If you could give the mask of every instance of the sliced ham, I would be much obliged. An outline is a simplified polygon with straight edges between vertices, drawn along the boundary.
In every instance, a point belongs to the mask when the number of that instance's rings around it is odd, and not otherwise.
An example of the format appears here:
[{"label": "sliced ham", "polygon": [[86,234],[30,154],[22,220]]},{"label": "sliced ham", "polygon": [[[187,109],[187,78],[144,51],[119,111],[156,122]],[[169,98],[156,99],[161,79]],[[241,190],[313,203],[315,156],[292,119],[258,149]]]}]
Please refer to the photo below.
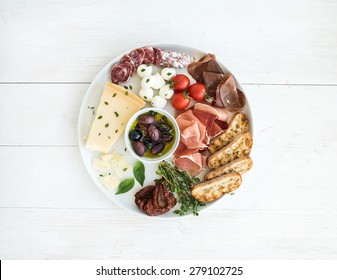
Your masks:
[{"label": "sliced ham", "polygon": [[207,113],[215,115],[217,119],[223,121],[227,121],[228,117],[228,114],[226,109],[222,108],[214,107],[210,105],[203,103],[197,103],[193,106],[195,110],[199,110]]},{"label": "sliced ham", "polygon": [[212,128],[211,132],[210,133],[210,137],[212,138],[220,134],[223,130],[221,126],[216,122],[214,122]]},{"label": "sliced ham", "polygon": [[233,75],[229,75],[226,79],[226,77],[221,81],[216,90],[215,99],[214,105],[216,106],[225,107],[228,111],[233,112],[241,111],[245,106],[246,102],[245,96],[244,93],[237,89],[235,79]]},{"label": "sliced ham", "polygon": [[203,142],[204,143],[207,145],[209,144],[210,139],[212,135],[211,134],[215,119],[216,119],[216,116],[212,114],[207,113],[199,110],[194,109],[193,112],[193,114],[202,122],[206,129],[206,134],[204,139]]},{"label": "sliced ham", "polygon": [[206,169],[206,148],[209,143],[209,140],[223,131],[223,127],[228,124],[225,122],[227,119],[227,111],[223,108],[215,108],[207,104],[201,103],[196,103],[193,110],[191,109],[185,111],[179,114],[176,118],[176,120],[180,129],[180,143],[174,154],[174,164],[180,169],[185,171],[194,176],[199,174],[201,171]]},{"label": "sliced ham", "polygon": [[197,148],[192,149],[188,149],[182,142],[179,142],[179,144],[177,148],[174,153],[174,157],[181,157],[190,155],[194,153],[198,152],[199,149]]},{"label": "sliced ham", "polygon": [[216,115],[212,114],[202,111],[195,109],[192,112],[200,121],[206,128],[206,133],[207,131],[208,135],[211,130],[214,122],[216,118]]},{"label": "sliced ham", "polygon": [[202,146],[202,142],[200,140],[200,132],[198,124],[196,121],[191,121],[189,125],[185,129],[181,130],[181,142],[187,147],[191,149],[196,148],[200,148],[198,147]]},{"label": "sliced ham", "polygon": [[206,156],[202,155],[202,154],[198,152],[192,154],[177,158],[174,161],[174,163],[179,169],[187,171],[190,175],[195,176],[199,174],[202,170],[205,170],[206,166]]},{"label": "sliced ham", "polygon": [[190,149],[197,148],[202,148],[206,146],[203,142],[204,139],[206,135],[206,129],[205,127],[199,119],[193,114],[192,110],[189,109],[181,114],[176,118],[177,123],[180,129],[181,137],[181,141],[186,147]]},{"label": "sliced ham", "polygon": [[228,127],[228,123],[226,121],[222,121],[217,119],[216,121],[215,119],[215,123],[219,125],[219,126],[222,130],[226,130]]}]

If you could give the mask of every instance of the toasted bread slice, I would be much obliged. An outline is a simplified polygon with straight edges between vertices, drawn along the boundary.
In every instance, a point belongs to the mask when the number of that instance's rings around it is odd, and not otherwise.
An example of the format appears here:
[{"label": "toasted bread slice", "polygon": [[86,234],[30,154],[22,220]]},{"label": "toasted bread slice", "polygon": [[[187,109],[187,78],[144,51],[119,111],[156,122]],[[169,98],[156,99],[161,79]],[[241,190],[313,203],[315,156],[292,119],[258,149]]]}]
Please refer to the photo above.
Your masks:
[{"label": "toasted bread slice", "polygon": [[207,173],[204,177],[205,181],[213,179],[218,177],[224,175],[234,172],[238,172],[241,175],[250,170],[253,164],[252,159],[248,156],[244,156],[232,161],[225,165],[211,171]]},{"label": "toasted bread slice", "polygon": [[249,154],[251,150],[253,144],[253,140],[251,135],[248,131],[246,133],[238,135],[231,143],[219,151],[212,155],[208,158],[207,163],[210,168],[217,168],[226,164],[243,156],[245,156]]},{"label": "toasted bread slice", "polygon": [[227,129],[219,135],[210,141],[209,150],[212,155],[226,146],[231,142],[232,142],[237,135],[247,132],[249,128],[249,121],[247,117],[244,113],[236,113],[238,114],[234,115]]},{"label": "toasted bread slice", "polygon": [[241,175],[238,173],[230,173],[202,183],[195,185],[192,189],[192,196],[197,200],[203,202],[210,202],[215,200],[223,196],[224,194],[229,193],[235,190],[240,186],[242,182]]}]

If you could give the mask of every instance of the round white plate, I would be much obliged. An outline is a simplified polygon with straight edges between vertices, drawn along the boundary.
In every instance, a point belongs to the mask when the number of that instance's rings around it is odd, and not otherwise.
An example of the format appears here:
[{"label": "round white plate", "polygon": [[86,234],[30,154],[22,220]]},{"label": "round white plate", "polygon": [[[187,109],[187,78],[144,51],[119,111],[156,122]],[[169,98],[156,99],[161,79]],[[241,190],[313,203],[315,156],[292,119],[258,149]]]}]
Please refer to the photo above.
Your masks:
[{"label": "round white plate", "polygon": [[[125,194],[115,195],[116,190],[107,190],[98,180],[99,174],[92,166],[93,159],[99,157],[100,153],[87,150],[85,147],[86,138],[89,133],[91,124],[94,118],[92,111],[87,107],[93,107],[97,108],[101,96],[106,82],[111,81],[110,76],[110,70],[112,66],[120,60],[123,55],[128,53],[132,50],[130,50],[123,53],[111,61],[100,71],[91,84],[88,89],[83,100],[80,110],[78,122],[78,141],[81,155],[85,166],[90,176],[97,187],[110,199],[121,207],[140,215],[147,216],[146,214],[139,210],[135,203],[134,198],[135,193],[142,188],[137,182],[134,188]],[[167,49],[186,53],[194,57],[197,61],[207,53],[187,46],[172,44],[152,44],[152,46],[163,49]],[[155,172],[157,169],[157,163],[144,163],[146,175],[144,186],[153,185],[155,179],[160,178]],[[111,149],[117,151],[127,160],[133,165],[136,161],[128,151],[125,151],[126,147],[124,137],[121,136]],[[131,92],[138,93],[140,86],[140,78],[136,75],[127,82],[119,85],[133,86]],[[173,213],[174,209],[181,207],[177,205],[167,213],[152,218],[175,218],[184,217]],[[248,101],[243,112],[248,116],[251,125],[250,129],[252,133],[252,119]],[[200,208],[201,212],[213,205],[218,201],[227,198],[225,196]],[[191,79],[191,84],[195,82],[193,78],[187,73],[187,69],[177,69],[177,73],[181,73],[186,75]],[[169,101],[164,109],[174,116],[174,111]],[[224,72],[230,72],[221,62],[217,60]],[[133,177],[131,169],[124,178]],[[236,80],[238,88],[244,92],[238,81]],[[202,179],[207,170],[198,176]],[[160,67],[154,67],[159,73]],[[150,107],[149,102],[145,107]]]}]

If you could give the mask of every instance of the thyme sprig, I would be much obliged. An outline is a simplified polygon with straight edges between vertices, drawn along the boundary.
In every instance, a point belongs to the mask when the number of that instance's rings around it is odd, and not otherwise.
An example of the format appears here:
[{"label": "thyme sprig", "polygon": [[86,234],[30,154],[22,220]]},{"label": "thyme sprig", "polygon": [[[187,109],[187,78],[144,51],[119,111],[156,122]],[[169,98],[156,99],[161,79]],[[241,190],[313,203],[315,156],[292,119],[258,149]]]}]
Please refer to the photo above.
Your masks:
[{"label": "thyme sprig", "polygon": [[180,209],[173,212],[182,216],[191,211],[194,215],[198,216],[199,208],[206,204],[198,201],[192,196],[191,191],[192,186],[193,186],[201,181],[198,178],[191,176],[184,171],[179,170],[178,168],[172,165],[165,161],[161,161],[158,166],[157,174],[164,178],[163,184],[171,191],[176,194],[178,203],[182,204],[181,205]]}]

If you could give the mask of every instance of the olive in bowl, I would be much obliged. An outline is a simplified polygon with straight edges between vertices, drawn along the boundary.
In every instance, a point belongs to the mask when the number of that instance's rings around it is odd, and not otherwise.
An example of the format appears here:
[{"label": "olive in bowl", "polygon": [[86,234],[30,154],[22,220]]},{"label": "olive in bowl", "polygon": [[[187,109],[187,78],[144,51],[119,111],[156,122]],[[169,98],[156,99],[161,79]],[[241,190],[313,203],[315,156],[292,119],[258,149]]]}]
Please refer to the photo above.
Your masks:
[{"label": "olive in bowl", "polygon": [[145,162],[159,162],[171,156],[178,146],[180,138],[180,133],[179,128],[173,116],[163,110],[156,108],[146,108],[138,112],[131,117],[127,124],[125,132],[125,141],[128,149],[133,156],[138,159]]}]

